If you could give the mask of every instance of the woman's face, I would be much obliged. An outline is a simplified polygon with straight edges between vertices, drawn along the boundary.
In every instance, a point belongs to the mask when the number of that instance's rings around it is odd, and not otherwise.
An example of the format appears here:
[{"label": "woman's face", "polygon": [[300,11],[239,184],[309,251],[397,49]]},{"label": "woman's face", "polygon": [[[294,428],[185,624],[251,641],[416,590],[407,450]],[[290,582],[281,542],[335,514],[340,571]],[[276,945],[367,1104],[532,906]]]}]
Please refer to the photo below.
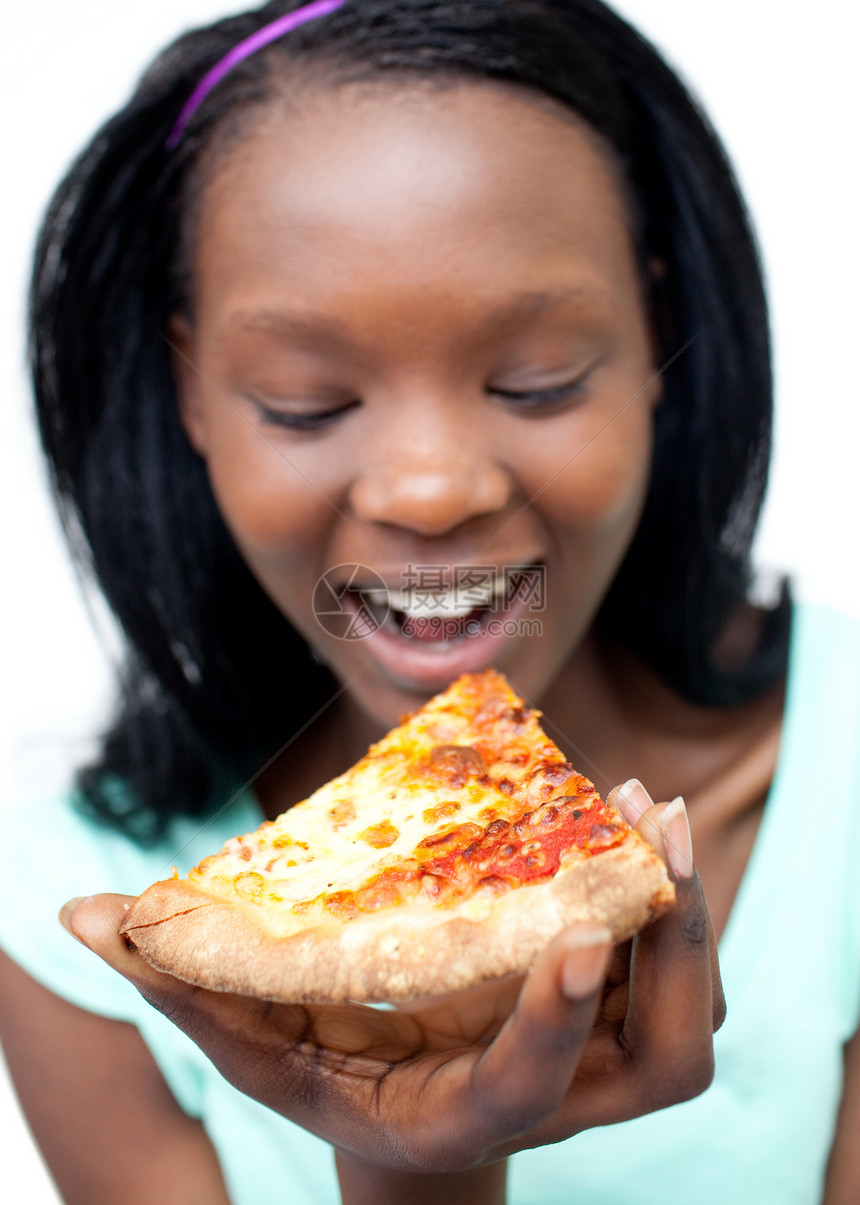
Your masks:
[{"label": "woman's face", "polygon": [[376,84],[302,93],[266,113],[243,143],[221,155],[204,189],[196,235],[192,319],[173,322],[183,421],[193,445],[206,462],[216,499],[243,557],[266,592],[377,723],[388,725],[464,672],[493,664],[530,700],[540,700],[587,631],[637,527],[649,473],[653,413],[660,391],[623,199],[611,161],[591,134],[562,108],[514,88],[482,83],[450,86]]}]

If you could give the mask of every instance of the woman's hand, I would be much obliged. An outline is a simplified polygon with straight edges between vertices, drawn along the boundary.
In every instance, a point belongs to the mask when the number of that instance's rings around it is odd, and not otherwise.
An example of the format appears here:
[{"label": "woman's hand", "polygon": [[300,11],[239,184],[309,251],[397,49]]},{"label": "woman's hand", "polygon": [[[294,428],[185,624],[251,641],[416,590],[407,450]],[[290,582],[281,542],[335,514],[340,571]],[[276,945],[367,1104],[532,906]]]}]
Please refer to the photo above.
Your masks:
[{"label": "woman's hand", "polygon": [[693,871],[683,805],[652,805],[641,786],[628,784],[611,797],[669,861],[677,889],[676,908],[624,946],[612,950],[608,931],[582,928],[565,930],[541,953],[527,977],[486,984],[470,991],[383,1011],[359,1005],[284,1005],[196,988],[154,970],[117,935],[127,901],[110,894],[67,904],[63,921],[75,936],[131,981],[147,1000],[185,1031],[238,1089],[336,1146],[342,1171],[353,1167],[359,1180],[369,1167],[381,1173],[464,1172],[497,1162],[517,1150],[553,1142],[593,1126],[624,1120],[688,1099],[707,1088],[713,1073],[712,1035],[725,1014],[713,934],[700,883]]}]

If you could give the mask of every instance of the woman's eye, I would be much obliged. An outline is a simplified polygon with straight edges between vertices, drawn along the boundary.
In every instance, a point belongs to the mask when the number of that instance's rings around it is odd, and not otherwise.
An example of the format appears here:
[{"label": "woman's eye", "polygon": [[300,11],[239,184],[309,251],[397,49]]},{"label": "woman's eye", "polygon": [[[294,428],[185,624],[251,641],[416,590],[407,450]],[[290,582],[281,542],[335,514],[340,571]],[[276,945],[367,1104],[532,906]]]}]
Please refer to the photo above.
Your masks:
[{"label": "woman's eye", "polygon": [[251,398],[257,409],[259,420],[265,425],[281,427],[296,431],[316,431],[332,424],[359,404],[357,400],[344,404],[318,409],[296,409],[278,408],[257,398]]},{"label": "woman's eye", "polygon": [[517,390],[494,387],[489,388],[487,392],[522,410],[531,410],[550,409],[578,399],[586,392],[587,374],[572,381],[548,388],[531,390]]}]

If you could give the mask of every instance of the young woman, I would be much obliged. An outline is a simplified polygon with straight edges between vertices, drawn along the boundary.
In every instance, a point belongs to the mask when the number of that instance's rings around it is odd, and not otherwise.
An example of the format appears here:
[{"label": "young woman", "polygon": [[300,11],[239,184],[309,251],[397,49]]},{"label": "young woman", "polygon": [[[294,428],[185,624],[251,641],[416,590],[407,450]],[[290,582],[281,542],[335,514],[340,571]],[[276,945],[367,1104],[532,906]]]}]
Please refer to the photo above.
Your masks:
[{"label": "young woman", "polygon": [[[548,947],[527,979],[387,1014],[359,1008],[298,1010],[194,990],[149,970],[115,937],[123,900],[103,895],[66,909],[64,924],[108,966],[49,926],[44,884],[8,874],[0,1023],[24,1106],[68,1201],[461,1201],[517,1202],[698,1200],[852,1201],[860,1184],[850,1137],[857,1113],[858,920],[853,891],[859,646],[855,633],[787,601],[767,613],[748,603],[749,549],[766,473],[771,418],[767,326],[756,257],[730,171],[710,130],[655,52],[598,2],[323,2],[297,9],[277,3],[184,37],[154,64],[129,105],[95,138],[57,194],[42,234],[33,288],[33,363],[43,436],[67,527],[129,638],[122,705],[97,762],[82,771],[74,797],[9,821],[9,847],[38,838],[63,885],[129,893],[281,811],[354,761],[374,738],[458,673],[492,663],[545,712],[554,739],[603,788],[626,782],[618,800],[670,859],[679,906],[629,947],[611,953],[601,932],[569,931]],[[496,574],[527,565],[547,583],[539,633],[515,623],[427,640],[398,623],[359,642],[339,641],[314,614],[314,583],[355,565],[384,582],[393,603],[416,565],[433,568],[448,599],[459,568],[491,565]],[[810,767],[839,841],[797,841]],[[711,929],[682,808],[652,801],[687,798],[698,866],[721,947],[729,1017],[725,1025]]]}]

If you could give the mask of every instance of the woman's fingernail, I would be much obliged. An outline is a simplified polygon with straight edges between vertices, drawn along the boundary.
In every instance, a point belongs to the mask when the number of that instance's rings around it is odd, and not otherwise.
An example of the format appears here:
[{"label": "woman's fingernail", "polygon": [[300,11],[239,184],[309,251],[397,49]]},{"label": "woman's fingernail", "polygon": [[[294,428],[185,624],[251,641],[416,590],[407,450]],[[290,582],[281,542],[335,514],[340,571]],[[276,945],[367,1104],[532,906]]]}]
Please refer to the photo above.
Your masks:
[{"label": "woman's fingernail", "polygon": [[567,949],[562,966],[561,984],[564,995],[572,999],[581,999],[593,993],[602,983],[607,972],[612,945],[612,933],[607,927],[574,931],[568,939]]},{"label": "woman's fingernail", "polygon": [[693,874],[693,865],[692,846],[689,822],[685,805],[682,797],[678,796],[660,814],[659,822],[666,850],[668,864],[675,875],[680,878],[689,879]]},{"label": "woman's fingernail", "polygon": [[71,919],[78,905],[85,899],[90,897],[74,897],[65,903],[60,910],[58,918],[61,925],[70,935],[77,937],[72,928]]},{"label": "woman's fingernail", "polygon": [[653,805],[653,800],[638,779],[632,778],[623,784],[618,790],[616,801],[619,810],[630,825],[635,827],[641,815]]}]

